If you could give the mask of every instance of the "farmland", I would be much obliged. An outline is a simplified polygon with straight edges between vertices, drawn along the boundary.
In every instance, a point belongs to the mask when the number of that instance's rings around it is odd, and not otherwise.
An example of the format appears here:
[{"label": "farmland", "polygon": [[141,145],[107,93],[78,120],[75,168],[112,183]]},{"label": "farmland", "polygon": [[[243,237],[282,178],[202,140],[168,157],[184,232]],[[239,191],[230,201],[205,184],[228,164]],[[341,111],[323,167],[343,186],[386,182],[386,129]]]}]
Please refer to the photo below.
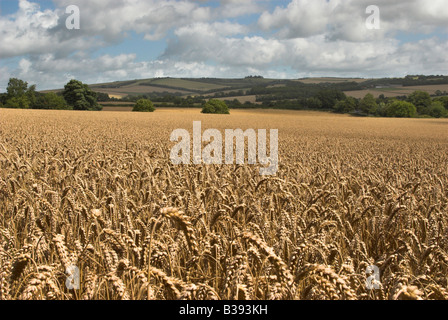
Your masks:
[{"label": "farmland", "polygon": [[306,78],[296,80],[299,81],[303,83],[311,84],[328,83],[333,83],[350,82],[354,82],[361,83],[367,80],[363,78],[347,78],[327,77],[316,77],[314,78]]},{"label": "farmland", "polygon": [[[425,76],[407,76],[403,78],[380,78],[376,79],[327,77],[294,79],[272,79],[255,76],[249,76],[241,79],[211,78],[163,78],[141,79],[95,84],[89,86],[92,90],[97,92],[98,98],[105,111],[112,111],[116,105],[116,111],[129,110],[134,103],[141,98],[150,99],[159,107],[171,107],[194,108],[199,107],[210,99],[225,100],[231,109],[250,108],[261,108],[304,110],[336,110],[340,112],[347,113],[356,111],[358,114],[387,116],[383,109],[373,107],[369,109],[373,111],[360,110],[360,102],[368,94],[372,94],[378,104],[390,105],[395,99],[405,100],[416,91],[421,91],[430,95],[432,99],[444,99],[448,91],[448,77],[442,76]],[[445,114],[444,110],[432,111],[432,102],[427,102],[424,110],[417,106],[418,116],[431,116]],[[344,101],[344,106],[334,107],[338,101]],[[48,104],[41,103],[38,108],[49,108]],[[43,92],[56,91],[63,91],[59,90],[47,90]],[[4,105],[7,99],[3,96]],[[357,101],[349,100],[354,97]]]},{"label": "farmland", "polygon": [[108,83],[94,84],[90,86],[95,91],[114,94],[119,94],[123,96],[129,95],[157,93],[178,94],[185,96],[189,95],[206,94],[210,92],[227,92],[238,89],[247,89],[254,85],[261,84],[266,84],[277,80],[259,78],[251,79],[225,79],[203,78],[191,79],[169,78],[155,78],[153,79],[144,79],[128,81],[119,81]]},{"label": "farmland", "polygon": [[408,96],[413,92],[417,90],[427,92],[431,95],[435,94],[437,90],[442,91],[448,91],[448,84],[440,84],[442,85],[409,86],[405,87],[399,86],[393,86],[385,88],[380,88],[360,90],[350,91],[343,92],[348,96],[356,98],[363,98],[366,94],[371,93],[375,97],[379,97],[382,93],[385,97]]},{"label": "farmland", "polygon": [[[448,299],[448,134],[448,120],[359,118],[327,113],[269,110],[233,110],[231,115],[203,115],[196,109],[159,109],[154,113],[53,111],[0,109],[0,299],[60,299],[64,300],[97,299],[192,299],[252,299],[362,299]],[[170,133],[177,128],[191,129],[194,120],[202,121],[202,128],[279,129],[279,170],[274,177],[259,176],[258,165],[173,165],[170,161]],[[376,265],[381,275],[377,290],[366,289],[366,269]],[[70,266],[79,268],[79,290],[66,288],[67,270]]]}]

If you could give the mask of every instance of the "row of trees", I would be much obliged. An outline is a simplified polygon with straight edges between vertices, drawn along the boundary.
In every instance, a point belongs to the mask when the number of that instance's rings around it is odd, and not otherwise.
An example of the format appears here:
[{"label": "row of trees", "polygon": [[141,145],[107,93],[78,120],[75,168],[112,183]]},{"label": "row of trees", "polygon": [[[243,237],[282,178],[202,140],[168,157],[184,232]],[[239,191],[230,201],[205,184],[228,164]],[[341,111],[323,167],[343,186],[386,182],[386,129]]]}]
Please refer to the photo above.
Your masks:
[{"label": "row of trees", "polygon": [[28,86],[28,82],[15,78],[10,78],[8,84],[6,93],[0,95],[0,107],[30,109],[46,109],[69,110],[101,110],[102,106],[98,104],[97,98],[97,94],[90,89],[87,85],[77,80],[70,80],[64,87],[64,91],[57,93],[52,92],[44,93],[36,92],[36,85]]},{"label": "row of trees", "polygon": [[[313,86],[300,87],[298,94],[302,97],[294,99],[269,100],[275,96],[285,92],[278,91],[263,100],[261,107],[268,108],[301,110],[305,109],[333,111],[339,113],[349,113],[366,116],[403,117],[448,117],[448,96],[431,97],[426,91],[416,91],[406,97],[386,98],[383,94],[377,99],[370,93],[361,99],[346,96],[341,90],[331,87],[325,88]],[[35,85],[28,86],[28,82],[15,78],[11,78],[8,83],[7,92],[0,95],[0,107],[19,108],[77,110],[101,110],[102,108],[98,101],[108,101],[108,94],[94,92],[85,84],[77,80],[71,80],[64,86],[64,90],[58,93],[37,93]],[[147,111],[151,112],[155,110],[153,101],[166,103],[168,102],[177,107],[191,107],[195,105],[202,106],[202,113],[228,113],[229,108],[257,108],[261,105],[248,102],[243,104],[236,100],[224,102],[215,98],[206,103],[206,97],[200,96],[183,98],[171,95],[163,97],[158,97],[154,100],[143,96],[131,96],[122,101],[132,101],[136,103],[133,111]],[[282,88],[268,88],[272,90],[279,90]]]},{"label": "row of trees", "polygon": [[[316,96],[305,99],[299,103],[297,100],[293,100],[279,101],[275,103],[271,103],[266,107],[282,109],[299,109],[331,110],[337,113],[348,113],[365,116],[400,117],[412,117],[423,116],[439,118],[448,116],[448,97],[445,96],[432,99],[428,93],[421,91],[416,91],[403,100],[381,96],[377,99],[371,94],[366,94],[364,98],[358,99],[347,96],[340,91],[331,89],[319,92]],[[255,108],[260,107],[260,105],[247,102],[243,104],[236,99],[229,101],[223,101],[216,99],[212,99],[202,104],[202,113],[223,114],[229,114],[229,108]],[[139,99],[134,107],[133,111],[144,111],[151,112],[155,110],[153,103],[148,99]],[[301,103],[305,104],[307,108],[301,108]]]},{"label": "row of trees", "polygon": [[[106,94],[98,94],[90,89],[87,85],[77,80],[71,80],[64,86],[64,90],[59,93],[50,92],[46,93],[41,93],[36,91],[36,85],[28,86],[28,82],[15,78],[11,78],[8,83],[7,92],[0,95],[0,107],[30,109],[46,109],[69,110],[101,110],[102,106],[98,102],[98,97],[102,100],[107,100]],[[213,99],[207,102],[201,99],[203,107],[202,113],[212,113],[229,114],[229,109],[225,102],[219,100]],[[133,111],[138,112],[155,112],[155,107],[151,100],[144,98],[139,98],[134,106]],[[192,98],[190,99],[183,99],[186,103],[191,104],[197,102]]]},{"label": "row of trees", "polygon": [[[407,96],[391,98],[386,98],[383,94],[377,99],[370,92],[360,99],[347,96],[341,91],[333,89],[326,89],[318,91],[314,96],[307,98],[279,100],[277,101],[263,102],[261,107],[280,109],[307,110],[318,110],[333,111],[337,113],[349,113],[361,116],[403,117],[431,117],[440,118],[448,116],[448,96],[442,96],[433,99],[427,92],[421,91],[415,91],[411,95]],[[239,104],[234,101],[227,101],[232,108],[235,106],[239,108],[244,107],[255,107],[260,106],[255,104],[251,105],[249,103]]]},{"label": "row of trees", "polygon": [[334,107],[334,111],[341,113],[357,113],[363,115],[368,115],[388,117],[413,117],[422,116],[440,118],[448,116],[448,97],[439,97],[433,100],[427,92],[420,91],[416,91],[404,99],[388,98],[381,96],[376,100],[373,95],[369,93],[362,99],[358,100],[351,97],[347,97],[344,99],[337,102]]}]

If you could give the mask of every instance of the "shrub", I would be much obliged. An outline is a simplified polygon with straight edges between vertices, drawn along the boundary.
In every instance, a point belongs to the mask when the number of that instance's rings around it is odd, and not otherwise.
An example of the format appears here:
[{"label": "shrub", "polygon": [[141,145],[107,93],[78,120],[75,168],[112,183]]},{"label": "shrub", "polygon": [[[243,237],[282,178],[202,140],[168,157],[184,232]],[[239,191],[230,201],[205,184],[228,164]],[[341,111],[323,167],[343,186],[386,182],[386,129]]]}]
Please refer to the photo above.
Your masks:
[{"label": "shrub", "polygon": [[439,97],[433,100],[434,101],[441,102],[444,107],[444,108],[448,110],[448,96],[442,96],[444,97]]},{"label": "shrub", "polygon": [[436,118],[442,118],[447,117],[447,111],[443,105],[442,102],[436,101],[434,101],[431,105],[429,109],[429,115]]},{"label": "shrub", "polygon": [[313,109],[321,109],[322,107],[322,101],[319,99],[315,97],[311,97],[306,100],[306,104],[308,108]]},{"label": "shrub", "polygon": [[68,110],[73,109],[67,103],[63,97],[53,92],[48,92],[50,93],[43,94],[39,96],[36,98],[36,102],[33,106],[34,109],[51,109],[64,110]]},{"label": "shrub", "polygon": [[334,89],[323,89],[317,93],[315,97],[320,100],[322,109],[329,110],[334,109],[334,107],[338,101],[342,101],[346,99],[346,96],[342,91]]},{"label": "shrub", "polygon": [[217,114],[230,114],[229,109],[226,103],[223,101],[216,99],[211,99],[203,106],[202,113]]},{"label": "shrub", "polygon": [[377,112],[378,106],[376,100],[372,94],[369,93],[365,95],[365,96],[360,102],[359,107],[361,111],[367,114],[374,114]]},{"label": "shrub", "polygon": [[390,117],[415,117],[417,113],[416,107],[412,103],[404,101],[394,100],[393,101],[389,103],[386,107],[385,112],[385,116]]},{"label": "shrub", "polygon": [[25,108],[25,109],[29,108],[30,104],[29,100],[28,99],[25,95],[21,95],[23,96],[13,97],[11,98],[6,101],[6,107],[9,108]]},{"label": "shrub", "polygon": [[147,99],[139,99],[136,103],[133,109],[134,112],[154,112],[155,110],[155,108],[152,102],[153,101],[151,101]]},{"label": "shrub", "polygon": [[429,108],[432,102],[431,98],[429,94],[429,93],[422,91],[418,90],[411,93],[407,99],[408,103],[409,102],[416,106],[416,108],[419,114],[428,114]]},{"label": "shrub", "polygon": [[352,112],[356,109],[357,105],[357,100],[352,97],[347,97],[347,99],[338,101],[334,107],[334,111],[338,113],[348,113]]}]

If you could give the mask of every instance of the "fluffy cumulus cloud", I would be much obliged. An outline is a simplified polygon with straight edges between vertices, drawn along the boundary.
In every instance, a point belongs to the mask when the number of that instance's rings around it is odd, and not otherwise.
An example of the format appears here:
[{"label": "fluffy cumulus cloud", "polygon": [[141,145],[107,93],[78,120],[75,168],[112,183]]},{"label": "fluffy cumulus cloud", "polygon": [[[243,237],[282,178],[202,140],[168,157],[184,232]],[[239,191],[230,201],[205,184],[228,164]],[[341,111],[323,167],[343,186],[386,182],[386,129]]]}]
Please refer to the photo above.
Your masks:
[{"label": "fluffy cumulus cloud", "polygon": [[[239,77],[251,74],[259,74],[269,77],[296,78],[306,76],[401,76],[409,73],[446,74],[448,63],[447,51],[448,11],[444,0],[425,1],[421,0],[378,0],[374,3],[380,8],[380,30],[367,29],[365,23],[368,16],[365,9],[372,3],[367,0],[302,0],[280,1],[252,0],[200,0],[122,0],[100,1],[74,0],[54,0],[51,9],[41,9],[38,1],[20,0],[17,11],[8,15],[0,15],[0,91],[4,90],[9,77],[20,77],[31,83],[37,83],[40,89],[61,87],[67,80],[74,77],[89,83],[166,76],[199,77]],[[68,15],[65,10],[68,5],[78,5],[81,13],[81,29],[69,31],[65,25]],[[150,52],[154,58],[148,60],[146,52]]]},{"label": "fluffy cumulus cloud", "polygon": [[444,28],[445,33],[448,27],[448,10],[446,10],[446,0],[435,0],[430,2],[422,0],[402,0],[398,1],[378,0],[374,2],[380,10],[381,29],[377,32],[372,32],[364,26],[367,17],[366,10],[373,2],[369,0],[293,0],[285,7],[278,6],[271,12],[263,12],[260,17],[258,23],[263,30],[275,31],[277,36],[283,38],[299,38],[325,34],[332,40],[364,41],[381,40],[382,38],[394,36],[398,31],[411,32],[418,30],[428,34],[438,27]]}]

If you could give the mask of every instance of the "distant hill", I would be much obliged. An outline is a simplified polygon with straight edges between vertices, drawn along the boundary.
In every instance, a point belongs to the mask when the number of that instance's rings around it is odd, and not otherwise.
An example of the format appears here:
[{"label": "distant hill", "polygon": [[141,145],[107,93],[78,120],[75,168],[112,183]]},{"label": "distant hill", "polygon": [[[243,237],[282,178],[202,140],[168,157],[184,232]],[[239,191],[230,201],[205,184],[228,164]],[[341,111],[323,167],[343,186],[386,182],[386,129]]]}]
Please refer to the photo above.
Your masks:
[{"label": "distant hill", "polygon": [[181,96],[188,96],[214,94],[218,92],[222,92],[237,91],[241,90],[246,91],[257,85],[264,85],[272,83],[277,83],[283,80],[268,79],[253,77],[249,77],[242,79],[228,79],[206,78],[160,78],[146,79],[127,81],[118,81],[110,83],[94,84],[89,86],[95,91],[106,93],[112,96],[123,97],[129,95],[158,94],[173,94]]},{"label": "distant hill", "polygon": [[[386,78],[374,79],[352,78],[324,77],[293,79],[271,79],[255,76],[237,79],[215,78],[160,78],[140,79],[94,84],[89,85],[91,89],[97,92],[108,94],[110,98],[120,99],[132,96],[146,96],[151,97],[176,96],[185,98],[189,96],[196,97],[215,98],[229,100],[235,99],[243,103],[248,101],[253,103],[257,102],[282,100],[310,96],[323,89],[334,89],[342,91],[347,95],[359,98],[370,92],[376,97],[383,95],[387,97],[391,97],[408,95],[415,90],[422,90],[434,95],[446,94],[448,90],[448,76],[417,76],[398,78]],[[60,90],[45,90],[55,92]]]}]

